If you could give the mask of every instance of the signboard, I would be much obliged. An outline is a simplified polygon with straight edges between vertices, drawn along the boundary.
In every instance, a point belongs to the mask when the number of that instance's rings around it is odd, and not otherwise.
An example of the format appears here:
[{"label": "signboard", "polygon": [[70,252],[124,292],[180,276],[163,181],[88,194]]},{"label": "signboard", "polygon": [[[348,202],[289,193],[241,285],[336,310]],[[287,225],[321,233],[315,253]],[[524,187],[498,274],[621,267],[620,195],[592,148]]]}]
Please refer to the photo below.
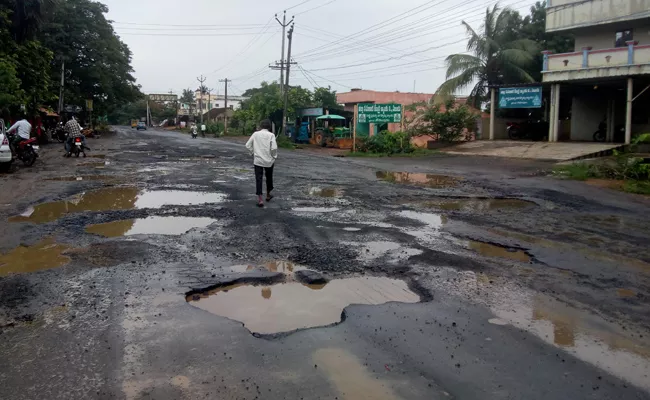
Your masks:
[{"label": "signboard", "polygon": [[400,123],[402,119],[402,104],[358,104],[358,123]]},{"label": "signboard", "polygon": [[299,114],[301,117],[310,116],[318,117],[324,115],[324,111],[323,108],[304,108],[306,109],[301,109],[299,110]]},{"label": "signboard", "polygon": [[149,94],[148,96],[150,101],[170,102],[177,101],[178,99],[178,95],[174,94]]},{"label": "signboard", "polygon": [[536,86],[534,87],[499,88],[499,108],[541,108],[542,104],[542,86]]},{"label": "signboard", "polygon": [[92,99],[88,99],[87,101],[86,99],[86,110],[89,111],[93,111],[93,101]]},{"label": "signboard", "polygon": [[65,111],[69,113],[79,113],[84,110],[82,108],[82,107],[75,105],[66,105],[64,108]]}]

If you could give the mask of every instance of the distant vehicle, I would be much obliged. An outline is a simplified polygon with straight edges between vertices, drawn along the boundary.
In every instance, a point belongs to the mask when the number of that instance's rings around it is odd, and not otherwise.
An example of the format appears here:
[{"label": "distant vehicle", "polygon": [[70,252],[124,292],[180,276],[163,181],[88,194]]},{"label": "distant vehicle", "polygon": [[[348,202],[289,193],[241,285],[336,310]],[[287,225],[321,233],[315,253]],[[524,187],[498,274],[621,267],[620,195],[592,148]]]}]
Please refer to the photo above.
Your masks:
[{"label": "distant vehicle", "polygon": [[132,121],[131,119],[131,125],[132,129],[136,128],[138,124],[139,121],[137,119],[133,119]]},{"label": "distant vehicle", "polygon": [[11,150],[8,139],[6,135],[6,129],[5,124],[3,119],[0,119],[0,172],[8,172],[10,168],[13,159]]},{"label": "distant vehicle", "polygon": [[140,121],[137,125],[137,129],[138,131],[143,130],[147,130],[147,127],[145,122]]}]

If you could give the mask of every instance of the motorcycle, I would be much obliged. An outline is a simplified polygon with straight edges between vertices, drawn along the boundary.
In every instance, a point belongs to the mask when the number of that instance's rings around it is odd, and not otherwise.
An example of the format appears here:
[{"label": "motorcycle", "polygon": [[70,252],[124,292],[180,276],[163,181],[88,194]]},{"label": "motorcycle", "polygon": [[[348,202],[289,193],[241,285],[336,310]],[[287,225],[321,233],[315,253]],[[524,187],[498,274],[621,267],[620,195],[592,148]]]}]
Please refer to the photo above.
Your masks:
[{"label": "motorcycle", "polygon": [[[607,129],[606,121],[602,121],[599,125],[598,129],[593,135],[593,140],[597,142],[602,142],[606,141]],[[617,125],[614,130],[614,134],[613,141],[617,143],[623,141],[625,137],[625,125]]]},{"label": "motorcycle", "polygon": [[9,138],[10,146],[16,158],[22,161],[27,166],[32,166],[38,157],[39,146],[36,145],[37,140],[36,138],[32,138],[28,140],[24,140],[20,142],[17,148],[13,145],[15,134],[8,134]]},{"label": "motorcycle", "polygon": [[507,123],[507,129],[508,137],[512,140],[520,140],[529,139],[534,141],[538,140],[542,140],[547,136],[549,127],[548,123],[542,120],[530,120],[520,123]]},{"label": "motorcycle", "polygon": [[84,145],[81,137],[75,137],[72,141],[71,150],[71,154],[74,154],[77,158],[82,154],[85,159],[86,155],[85,150],[89,150],[91,149]]},{"label": "motorcycle", "polygon": [[64,143],[66,139],[66,133],[64,127],[61,125],[59,125],[55,128],[50,130],[50,135],[53,141],[55,140],[59,142],[60,143]]},{"label": "motorcycle", "polygon": [[198,135],[197,131],[195,130],[193,130],[191,135],[192,139],[196,139]]}]

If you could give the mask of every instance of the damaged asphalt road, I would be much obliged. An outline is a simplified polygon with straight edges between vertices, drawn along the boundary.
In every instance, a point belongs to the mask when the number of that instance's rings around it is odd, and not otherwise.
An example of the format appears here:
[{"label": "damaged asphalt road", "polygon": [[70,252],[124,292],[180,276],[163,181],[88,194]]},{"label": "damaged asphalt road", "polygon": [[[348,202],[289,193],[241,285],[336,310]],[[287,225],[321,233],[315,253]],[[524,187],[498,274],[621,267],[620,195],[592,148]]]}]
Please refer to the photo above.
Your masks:
[{"label": "damaged asphalt road", "polygon": [[117,133],[89,142],[96,159],[63,159],[58,145],[43,146],[44,158],[33,167],[0,177],[0,398],[7,399],[566,399],[650,399],[650,297],[649,203],[647,199],[543,176],[550,163],[437,155],[420,159],[340,159],[308,150],[282,151],[276,167],[276,197],[263,209],[255,208],[253,168],[242,144],[224,140],[200,139],[163,131],[138,132],[117,127]]}]

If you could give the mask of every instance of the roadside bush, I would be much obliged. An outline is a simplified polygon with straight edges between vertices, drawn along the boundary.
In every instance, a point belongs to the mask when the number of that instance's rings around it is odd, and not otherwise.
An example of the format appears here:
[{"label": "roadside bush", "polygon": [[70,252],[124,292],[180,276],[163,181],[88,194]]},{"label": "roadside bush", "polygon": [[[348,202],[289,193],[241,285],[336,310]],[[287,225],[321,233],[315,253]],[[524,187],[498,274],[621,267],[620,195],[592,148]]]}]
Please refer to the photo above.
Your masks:
[{"label": "roadside bush", "polygon": [[405,109],[415,112],[415,116],[407,123],[409,133],[413,136],[421,136],[426,135],[437,136],[440,141],[445,142],[453,142],[461,140],[470,140],[476,128],[476,123],[478,116],[471,108],[463,104],[457,104],[453,99],[448,101],[444,105],[444,112],[442,104],[433,104],[417,103],[409,106]]},{"label": "roadside bush", "polygon": [[276,139],[277,144],[279,148],[291,149],[295,149],[296,147],[294,143],[292,142],[290,138],[285,135],[281,134]]},{"label": "roadside bush", "polygon": [[413,152],[413,148],[410,141],[410,135],[405,132],[398,132],[392,133],[388,131],[382,131],[373,136],[361,139],[357,151],[378,154],[388,154],[386,155],[409,153]]},{"label": "roadside bush", "polygon": [[206,124],[206,133],[211,134],[215,134],[213,135],[219,136],[223,133],[224,129],[224,124],[219,122],[209,122],[207,123]]}]

